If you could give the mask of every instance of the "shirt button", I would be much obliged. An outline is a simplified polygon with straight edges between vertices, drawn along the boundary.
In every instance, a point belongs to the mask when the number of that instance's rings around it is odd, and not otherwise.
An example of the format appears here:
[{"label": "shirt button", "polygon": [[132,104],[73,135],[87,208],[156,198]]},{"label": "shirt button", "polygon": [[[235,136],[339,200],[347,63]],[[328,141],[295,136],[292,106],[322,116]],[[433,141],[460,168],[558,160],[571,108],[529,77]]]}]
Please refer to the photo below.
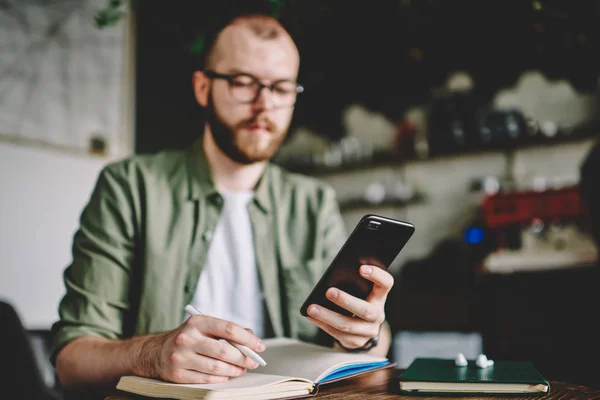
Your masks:
[{"label": "shirt button", "polygon": [[202,234],[202,239],[205,241],[210,241],[212,237],[212,233],[211,231],[207,231]]},{"label": "shirt button", "polygon": [[187,293],[191,293],[194,288],[192,284],[188,283],[186,283],[184,287],[185,292]]}]

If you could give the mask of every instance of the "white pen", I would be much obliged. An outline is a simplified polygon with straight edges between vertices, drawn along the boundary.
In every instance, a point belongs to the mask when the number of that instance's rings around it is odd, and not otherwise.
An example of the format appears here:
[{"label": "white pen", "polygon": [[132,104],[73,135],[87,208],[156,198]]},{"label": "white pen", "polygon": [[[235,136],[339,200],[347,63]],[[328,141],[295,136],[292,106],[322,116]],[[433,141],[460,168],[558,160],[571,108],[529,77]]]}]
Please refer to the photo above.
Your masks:
[{"label": "white pen", "polygon": [[[243,345],[223,339],[221,339],[235,347],[248,357],[256,362],[261,366],[266,366],[267,364],[263,358],[253,351],[247,347]],[[191,315],[205,315],[198,310],[194,307],[188,303],[185,308],[186,312]]]}]

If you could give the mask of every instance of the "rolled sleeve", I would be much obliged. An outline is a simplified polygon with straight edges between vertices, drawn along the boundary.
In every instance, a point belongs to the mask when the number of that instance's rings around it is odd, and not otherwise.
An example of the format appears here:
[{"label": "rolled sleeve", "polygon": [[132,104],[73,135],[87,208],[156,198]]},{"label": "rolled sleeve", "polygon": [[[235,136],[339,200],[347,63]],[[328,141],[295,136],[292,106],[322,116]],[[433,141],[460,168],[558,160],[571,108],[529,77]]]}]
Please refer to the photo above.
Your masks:
[{"label": "rolled sleeve", "polygon": [[59,305],[59,320],[52,326],[52,342],[51,360],[54,365],[57,353],[69,342],[79,337],[90,336],[114,339],[123,337],[127,327],[124,321],[130,309],[130,284],[133,272],[135,238],[136,234],[135,223],[134,203],[124,164],[113,164],[101,172],[91,196],[80,217],[80,225],[74,236],[72,251],[72,262],[65,270],[63,276],[66,292]]}]

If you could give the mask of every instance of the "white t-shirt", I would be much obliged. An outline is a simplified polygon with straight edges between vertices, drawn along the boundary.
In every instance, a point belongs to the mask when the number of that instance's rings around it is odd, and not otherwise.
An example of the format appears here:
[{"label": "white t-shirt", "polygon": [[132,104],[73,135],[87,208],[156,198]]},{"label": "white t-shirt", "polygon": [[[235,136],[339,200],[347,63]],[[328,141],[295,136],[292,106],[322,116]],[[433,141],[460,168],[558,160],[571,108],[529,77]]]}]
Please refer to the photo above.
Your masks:
[{"label": "white t-shirt", "polygon": [[191,304],[204,314],[234,322],[243,327],[252,329],[258,337],[264,337],[264,316],[263,299],[254,251],[252,228],[247,208],[248,202],[253,198],[253,192],[220,192],[224,199],[224,205],[208,251],[206,263],[200,275],[198,284]]}]

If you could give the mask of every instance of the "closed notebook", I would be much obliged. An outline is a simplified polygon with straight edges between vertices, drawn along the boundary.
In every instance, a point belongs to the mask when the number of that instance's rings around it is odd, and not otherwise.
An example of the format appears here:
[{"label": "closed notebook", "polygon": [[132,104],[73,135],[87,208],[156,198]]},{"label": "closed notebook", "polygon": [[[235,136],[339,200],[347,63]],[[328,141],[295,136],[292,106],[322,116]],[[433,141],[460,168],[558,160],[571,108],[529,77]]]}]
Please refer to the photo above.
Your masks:
[{"label": "closed notebook", "polygon": [[434,358],[416,358],[399,377],[399,383],[401,392],[442,393],[451,393],[456,392],[482,394],[492,393],[515,394],[547,394],[551,391],[549,384],[530,362],[524,361],[512,361],[496,360],[493,366],[482,369],[477,367],[474,360],[468,360],[468,365],[463,367],[456,366],[454,360]]},{"label": "closed notebook", "polygon": [[176,384],[133,376],[122,377],[118,382],[117,389],[151,397],[181,399],[185,400],[200,399],[273,399],[310,396],[316,394],[321,385],[367,373],[396,365],[385,358],[358,353],[348,353],[287,338],[265,339],[267,348],[261,355],[267,363],[267,367],[260,367],[245,374],[222,383],[212,384]]}]

